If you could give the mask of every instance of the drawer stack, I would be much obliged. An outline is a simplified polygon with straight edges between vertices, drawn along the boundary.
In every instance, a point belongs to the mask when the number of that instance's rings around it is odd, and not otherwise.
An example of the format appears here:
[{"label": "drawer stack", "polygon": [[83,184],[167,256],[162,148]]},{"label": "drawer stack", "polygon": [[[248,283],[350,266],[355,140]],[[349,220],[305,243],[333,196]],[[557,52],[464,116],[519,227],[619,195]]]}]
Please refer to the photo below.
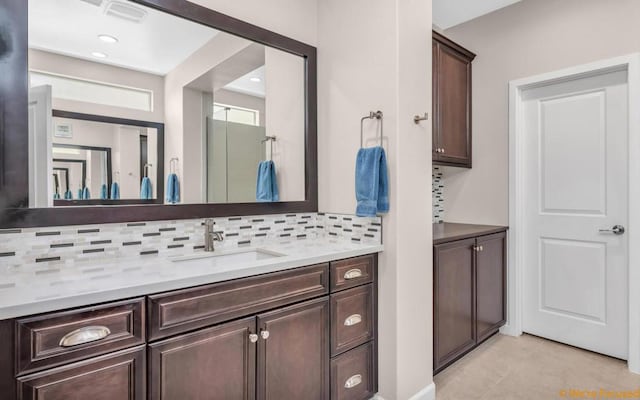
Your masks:
[{"label": "drawer stack", "polygon": [[377,391],[377,354],[376,347],[377,289],[375,285],[376,257],[371,255],[333,262],[330,266],[331,286],[330,304],[331,322],[331,400],[361,400],[370,399]]}]

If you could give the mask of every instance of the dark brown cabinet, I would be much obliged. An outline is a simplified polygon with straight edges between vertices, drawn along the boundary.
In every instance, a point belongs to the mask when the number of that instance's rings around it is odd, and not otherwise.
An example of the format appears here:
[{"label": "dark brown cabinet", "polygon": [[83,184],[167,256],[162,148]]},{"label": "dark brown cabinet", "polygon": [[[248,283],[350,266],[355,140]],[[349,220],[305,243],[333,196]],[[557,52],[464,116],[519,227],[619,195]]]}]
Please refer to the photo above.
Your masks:
[{"label": "dark brown cabinet", "polygon": [[16,319],[0,321],[0,398],[27,400],[226,400],[343,400],[369,399],[377,390],[377,255],[366,255],[358,257],[243,278],[104,304]]},{"label": "dark brown cabinet", "polygon": [[24,377],[18,379],[18,400],[24,400],[142,400],[146,399],[145,362],[145,352],[144,345],[136,348],[57,368]]},{"label": "dark brown cabinet", "polygon": [[439,372],[495,333],[505,323],[506,232],[501,232],[496,234],[481,236],[434,245],[434,372]]},{"label": "dark brown cabinet", "polygon": [[312,400],[329,400],[329,303],[327,297],[284,309],[260,315],[258,319],[259,334],[258,355],[257,400],[299,399]]},{"label": "dark brown cabinet", "polygon": [[149,382],[150,398],[160,400],[184,399],[199,400],[254,400],[255,394],[256,344],[250,340],[250,335],[256,332],[256,320],[252,317],[168,339],[149,346]]},{"label": "dark brown cabinet", "polygon": [[472,72],[472,62],[475,57],[473,53],[434,31],[433,34],[432,46],[433,64],[433,163],[437,165],[445,165],[472,168],[472,125],[471,121],[472,103],[471,94]]}]

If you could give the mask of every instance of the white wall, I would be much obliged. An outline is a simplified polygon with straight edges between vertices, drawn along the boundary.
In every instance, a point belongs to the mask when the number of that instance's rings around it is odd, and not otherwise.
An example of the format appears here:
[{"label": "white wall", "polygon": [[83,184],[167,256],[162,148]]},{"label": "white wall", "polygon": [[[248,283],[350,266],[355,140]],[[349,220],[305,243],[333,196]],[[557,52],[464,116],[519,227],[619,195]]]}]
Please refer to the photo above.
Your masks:
[{"label": "white wall", "polygon": [[[265,54],[266,110],[270,118],[266,126],[266,136],[275,136],[276,140],[273,144],[273,152],[271,156],[276,166],[279,195],[280,201],[305,201],[305,113],[304,60],[300,57],[275,49],[266,47]],[[271,145],[267,142],[267,155],[271,150]]]},{"label": "white wall", "polygon": [[266,126],[267,116],[266,117],[265,99],[260,97],[245,94],[224,89],[219,89],[214,94],[214,102],[238,107],[248,108],[259,112],[260,126]]},{"label": "white wall", "polygon": [[[382,110],[384,115],[385,148],[389,159],[391,212],[384,218],[384,252],[380,257],[379,315],[380,395],[389,400],[407,400],[432,384],[432,271],[431,192],[429,179],[431,168],[431,122],[415,125],[412,116],[431,110],[431,1],[413,0],[344,1],[340,0],[324,0],[319,2],[319,174],[320,209],[329,212],[353,213],[355,209],[354,178],[355,155],[360,145],[359,128],[360,118],[372,110]],[[368,146],[376,143],[374,129],[368,128]]]},{"label": "white wall", "polygon": [[53,99],[53,108],[56,109],[84,113],[156,122],[164,122],[164,77],[104,64],[89,61],[38,50],[29,49],[29,68],[36,70],[95,81],[136,88],[149,90],[153,92],[154,102],[153,112],[139,110],[60,99]]},{"label": "white wall", "polygon": [[516,4],[445,31],[445,35],[478,54],[473,64],[473,170],[445,171],[445,209],[447,221],[508,225],[508,81],[603,59],[640,51],[640,2],[636,0],[603,1],[599,0],[525,0]]}]

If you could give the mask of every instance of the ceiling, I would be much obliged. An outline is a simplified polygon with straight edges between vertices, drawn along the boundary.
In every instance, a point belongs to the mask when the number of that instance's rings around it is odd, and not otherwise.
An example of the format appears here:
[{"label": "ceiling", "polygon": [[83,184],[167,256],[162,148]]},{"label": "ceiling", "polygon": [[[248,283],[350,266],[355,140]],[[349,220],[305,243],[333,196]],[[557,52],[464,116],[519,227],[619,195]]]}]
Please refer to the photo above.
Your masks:
[{"label": "ceiling", "polygon": [[[266,96],[265,74],[265,67],[264,65],[250,72],[225,86],[225,89],[241,93],[263,98]],[[259,79],[259,81],[255,81],[251,79]]]},{"label": "ceiling", "polygon": [[454,26],[468,21],[502,8],[521,1],[522,0],[433,0],[433,23],[441,29],[447,29]]},{"label": "ceiling", "polygon": [[[165,75],[213,38],[219,31],[158,11],[126,1],[110,0],[29,0],[29,47],[37,49],[160,75]],[[122,6],[134,7],[134,11],[144,15],[138,23],[129,19],[107,14],[107,10],[122,10]],[[103,34],[109,35],[118,39],[118,43],[105,43],[97,37]],[[106,54],[108,58],[97,58],[91,54],[97,52]]]}]

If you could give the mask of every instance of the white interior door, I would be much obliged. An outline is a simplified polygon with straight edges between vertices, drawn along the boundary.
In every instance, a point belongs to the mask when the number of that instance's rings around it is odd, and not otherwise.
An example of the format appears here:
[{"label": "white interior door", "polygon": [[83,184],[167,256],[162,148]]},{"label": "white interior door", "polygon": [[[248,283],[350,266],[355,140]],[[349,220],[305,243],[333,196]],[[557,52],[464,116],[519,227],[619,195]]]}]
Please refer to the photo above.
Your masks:
[{"label": "white interior door", "polygon": [[35,208],[49,207],[53,205],[53,198],[52,135],[52,104],[51,85],[32,87],[29,92],[29,208]]},{"label": "white interior door", "polygon": [[592,76],[568,80],[522,91],[525,135],[525,224],[523,232],[525,243],[523,330],[532,334],[623,359],[628,357],[628,237],[622,232],[601,231],[618,225],[626,228],[628,220],[628,79],[626,70],[600,73]]}]

